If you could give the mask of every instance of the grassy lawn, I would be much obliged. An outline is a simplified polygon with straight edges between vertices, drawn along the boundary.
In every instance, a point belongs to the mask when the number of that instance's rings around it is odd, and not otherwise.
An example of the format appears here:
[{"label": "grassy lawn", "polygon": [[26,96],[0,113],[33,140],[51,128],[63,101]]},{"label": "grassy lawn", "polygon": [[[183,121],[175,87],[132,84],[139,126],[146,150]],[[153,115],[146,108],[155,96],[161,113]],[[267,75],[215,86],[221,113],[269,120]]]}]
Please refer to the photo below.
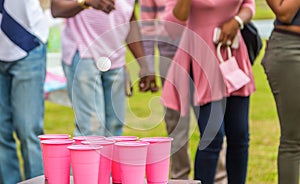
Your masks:
[{"label": "grassy lawn", "polygon": [[254,17],[254,19],[267,19],[274,18],[274,15],[270,8],[268,6],[265,0],[255,0],[256,6],[256,13]]},{"label": "grassy lawn", "polygon": [[[275,110],[275,105],[264,73],[260,61],[263,55],[263,51],[253,67],[257,90],[251,97],[250,112],[250,131],[251,135],[249,161],[247,182],[253,184],[275,184],[277,180],[276,169],[277,150],[279,137],[279,126],[277,116]],[[137,91],[137,86],[135,86],[134,96],[127,99],[127,110],[126,123],[124,129],[124,134],[129,135],[136,135],[140,137],[151,136],[167,136],[163,119],[163,109],[159,102],[160,92],[154,94],[150,93],[142,94]],[[68,133],[72,135],[74,128],[74,115],[71,108],[58,105],[50,102],[46,102],[45,123],[45,133]],[[190,151],[193,163],[195,150],[197,147],[199,139],[199,134],[195,119],[193,117],[191,123]],[[264,0],[256,1],[257,7],[255,19],[268,18],[274,17]],[[49,44],[49,51],[55,52],[59,51],[60,44],[59,41],[59,32],[56,30],[51,32]],[[134,82],[137,78],[135,72],[136,65],[129,68]],[[128,54],[127,60],[132,61],[132,56]]]}]

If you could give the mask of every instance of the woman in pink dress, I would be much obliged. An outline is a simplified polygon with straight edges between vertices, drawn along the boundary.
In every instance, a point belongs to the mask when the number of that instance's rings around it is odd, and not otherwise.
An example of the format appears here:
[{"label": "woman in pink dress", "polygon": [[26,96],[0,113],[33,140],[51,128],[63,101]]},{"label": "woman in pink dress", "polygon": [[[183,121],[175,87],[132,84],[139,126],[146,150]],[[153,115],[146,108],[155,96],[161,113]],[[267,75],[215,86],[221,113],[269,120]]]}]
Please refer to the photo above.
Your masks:
[{"label": "woman in pink dress", "polygon": [[[246,46],[241,36],[240,30],[253,16],[255,12],[255,5],[253,0],[173,0],[167,6],[171,11],[166,10],[169,14],[165,15],[165,25],[171,36],[174,36],[179,30],[184,28],[180,45],[169,71],[162,93],[162,103],[168,107],[180,111],[183,116],[188,112],[190,95],[193,95],[194,110],[197,116],[199,129],[201,134],[201,140],[196,153],[195,164],[194,178],[200,180],[205,184],[209,184],[213,183],[220,150],[222,146],[224,136],[226,136],[227,144],[226,167],[228,175],[228,183],[234,183],[241,184],[246,182],[249,140],[248,116],[249,112],[249,97],[255,90],[254,80]],[[222,57],[227,61],[228,55],[228,46],[239,68],[248,78],[249,80],[244,86],[233,91],[229,91],[219,66],[220,60],[217,56],[217,45],[222,43],[221,52]],[[213,40],[213,35],[216,27],[220,28],[220,36],[215,43]],[[189,91],[189,84],[194,85],[194,92]],[[236,35],[238,37],[237,44],[234,44]]]}]

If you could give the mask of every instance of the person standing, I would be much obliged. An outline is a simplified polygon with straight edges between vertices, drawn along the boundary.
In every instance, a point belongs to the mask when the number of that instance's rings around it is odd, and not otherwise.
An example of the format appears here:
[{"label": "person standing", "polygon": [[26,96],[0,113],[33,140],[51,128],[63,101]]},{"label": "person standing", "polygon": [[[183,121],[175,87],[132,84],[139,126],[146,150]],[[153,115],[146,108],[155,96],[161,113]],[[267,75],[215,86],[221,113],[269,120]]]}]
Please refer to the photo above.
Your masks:
[{"label": "person standing", "polygon": [[[167,72],[173,57],[177,49],[178,41],[179,39],[174,41],[169,37],[164,29],[161,19],[165,11],[166,0],[139,0],[140,12],[140,27],[143,40],[143,44],[145,51],[149,68],[154,72],[155,49],[157,45],[159,52],[159,72],[162,85],[163,85],[167,74]],[[164,118],[168,134],[170,136],[173,138],[171,149],[172,156],[171,163],[170,177],[174,179],[188,179],[191,168],[190,163],[190,157],[188,149],[189,131],[190,120],[189,114],[184,117],[180,117],[180,114],[173,110],[165,107],[165,113]]]},{"label": "person standing", "polygon": [[[125,119],[125,100],[125,75],[124,71],[126,50],[126,46],[124,42],[128,43],[128,47],[137,60],[140,67],[139,76],[141,78],[139,87],[142,92],[149,90],[149,85],[156,85],[154,74],[149,72],[144,56],[144,51],[141,42],[139,28],[135,21],[134,8],[134,0],[113,2],[113,0],[80,0],[76,1],[70,0],[51,0],[51,10],[54,17],[59,17],[66,18],[65,26],[62,33],[62,53],[63,67],[67,80],[68,91],[76,117],[76,127],[74,135],[93,135],[114,136],[123,134],[123,126]],[[111,62],[111,67],[106,71],[98,70],[97,65],[102,65],[104,60],[98,60],[102,57],[108,58]]]},{"label": "person standing", "polygon": [[298,92],[300,92],[300,85],[298,81],[300,77],[299,67],[300,61],[299,55],[300,51],[299,47],[300,43],[300,2],[295,0],[290,1],[268,0],[266,1],[276,16],[272,33],[267,43],[267,45],[262,63],[276,103],[280,126],[280,141],[277,160],[278,174],[278,184],[299,184],[300,143],[300,124],[299,120],[300,102],[300,98]]},{"label": "person standing", "polygon": [[[44,93],[43,89],[46,71],[46,43],[49,30],[38,0],[29,1],[21,0],[2,0],[0,3],[0,67],[0,84],[1,88],[0,95],[0,184],[16,184],[22,180],[21,170],[23,169],[26,180],[43,174],[42,155],[38,136],[44,133],[43,129],[44,117]],[[16,139],[20,141],[21,154],[23,161],[23,167],[21,169],[17,152],[17,146]]]},{"label": "person standing", "polygon": [[[249,112],[249,97],[255,90],[254,80],[251,65],[248,56],[247,49],[242,37],[238,41],[239,47],[232,48],[232,44],[237,34],[240,35],[240,30],[253,16],[255,12],[254,0],[222,0],[217,3],[213,1],[199,0],[172,0],[173,8],[165,19],[174,23],[173,28],[180,25],[185,27],[178,50],[175,55],[168,74],[162,93],[162,103],[166,106],[178,111],[183,115],[188,114],[190,96],[194,97],[193,103],[201,138],[196,153],[194,172],[194,178],[201,181],[205,184],[210,184],[214,183],[217,165],[224,138],[226,136],[227,147],[226,158],[226,166],[228,183],[235,183],[242,184],[246,182],[249,140],[248,116]],[[231,52],[236,60],[239,70],[248,77],[249,81],[240,88],[233,91],[229,92],[220,69],[218,56],[226,58],[231,56],[224,51]],[[214,31],[216,27],[220,28],[220,36],[215,44],[213,38]],[[189,88],[190,80],[193,80],[194,92],[190,92]],[[220,54],[217,54],[217,48],[220,48]]]}]

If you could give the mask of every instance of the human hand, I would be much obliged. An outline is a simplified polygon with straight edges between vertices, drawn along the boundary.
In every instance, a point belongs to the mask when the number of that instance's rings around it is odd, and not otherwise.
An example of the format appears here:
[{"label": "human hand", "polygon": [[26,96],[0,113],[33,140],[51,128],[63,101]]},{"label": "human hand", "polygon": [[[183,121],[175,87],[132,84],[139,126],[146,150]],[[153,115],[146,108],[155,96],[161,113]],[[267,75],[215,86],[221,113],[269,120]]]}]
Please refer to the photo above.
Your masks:
[{"label": "human hand", "polygon": [[86,0],[86,4],[90,6],[95,9],[100,10],[108,14],[109,13],[113,10],[115,9],[115,4],[114,0]]},{"label": "human hand", "polygon": [[155,75],[151,75],[149,76],[150,84],[150,88],[151,92],[156,92],[160,89],[159,88],[156,83],[156,76]]},{"label": "human hand", "polygon": [[155,75],[147,75],[149,76],[145,76],[141,77],[140,81],[139,82],[139,90],[142,92],[146,92],[150,90],[152,92],[157,92],[159,89],[156,83],[156,79]]},{"label": "human hand", "polygon": [[[141,67],[140,74],[139,72],[140,79],[139,84],[139,88],[141,92],[146,92],[150,90],[152,92],[156,92],[158,91],[158,87],[156,83],[155,74],[149,72],[148,68],[146,67]],[[142,66],[144,66],[143,64]]]},{"label": "human hand", "polygon": [[238,32],[239,28],[239,24],[233,19],[231,19],[231,20],[225,23],[221,26],[221,31],[220,36],[218,40],[218,42],[224,43],[222,44],[224,45],[231,46]]},{"label": "human hand", "polygon": [[133,87],[130,76],[129,72],[126,66],[124,66],[125,78],[125,94],[128,98],[129,97],[133,95]]}]

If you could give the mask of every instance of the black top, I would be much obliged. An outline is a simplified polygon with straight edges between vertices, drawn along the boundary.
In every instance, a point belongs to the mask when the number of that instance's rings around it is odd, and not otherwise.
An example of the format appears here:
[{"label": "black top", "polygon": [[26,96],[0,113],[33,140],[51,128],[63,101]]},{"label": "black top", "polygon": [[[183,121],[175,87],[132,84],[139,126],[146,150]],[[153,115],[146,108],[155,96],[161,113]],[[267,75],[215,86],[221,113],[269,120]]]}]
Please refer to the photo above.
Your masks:
[{"label": "black top", "polygon": [[274,23],[276,25],[295,25],[300,26],[300,10],[298,10],[297,14],[295,16],[292,21],[293,22],[286,24],[288,23],[284,23],[280,22],[276,17],[276,19]]}]

